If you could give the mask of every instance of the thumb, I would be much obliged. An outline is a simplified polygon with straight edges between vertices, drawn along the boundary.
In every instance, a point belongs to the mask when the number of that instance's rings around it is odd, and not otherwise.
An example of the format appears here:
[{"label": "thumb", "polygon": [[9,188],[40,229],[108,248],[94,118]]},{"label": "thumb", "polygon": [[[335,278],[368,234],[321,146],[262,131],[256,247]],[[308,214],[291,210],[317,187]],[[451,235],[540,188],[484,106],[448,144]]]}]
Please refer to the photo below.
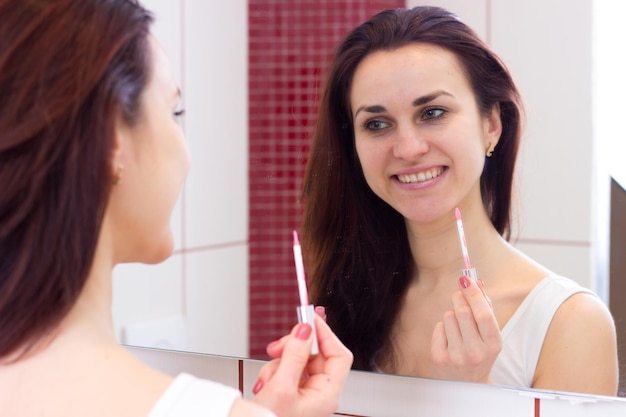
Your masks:
[{"label": "thumb", "polygon": [[300,381],[304,370],[310,358],[310,352],[312,341],[312,328],[310,324],[302,323],[295,326],[286,341],[281,359],[277,370],[269,384],[275,383],[287,386],[298,387]]}]

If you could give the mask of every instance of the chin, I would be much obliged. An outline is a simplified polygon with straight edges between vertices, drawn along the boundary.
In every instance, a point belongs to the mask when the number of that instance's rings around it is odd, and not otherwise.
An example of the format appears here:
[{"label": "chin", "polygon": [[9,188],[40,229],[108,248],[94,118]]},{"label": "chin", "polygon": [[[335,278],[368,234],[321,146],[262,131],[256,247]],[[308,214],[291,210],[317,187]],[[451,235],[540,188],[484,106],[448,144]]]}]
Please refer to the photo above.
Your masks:
[{"label": "chin", "polygon": [[154,256],[142,262],[149,265],[151,265],[158,264],[168,259],[171,254],[171,252],[168,253],[168,254],[160,256]]},{"label": "chin", "polygon": [[157,264],[162,262],[168,259],[172,255],[174,247],[174,243],[171,234],[168,238],[164,239],[160,246],[154,248],[154,249],[149,255],[144,257],[143,263],[150,264]]}]

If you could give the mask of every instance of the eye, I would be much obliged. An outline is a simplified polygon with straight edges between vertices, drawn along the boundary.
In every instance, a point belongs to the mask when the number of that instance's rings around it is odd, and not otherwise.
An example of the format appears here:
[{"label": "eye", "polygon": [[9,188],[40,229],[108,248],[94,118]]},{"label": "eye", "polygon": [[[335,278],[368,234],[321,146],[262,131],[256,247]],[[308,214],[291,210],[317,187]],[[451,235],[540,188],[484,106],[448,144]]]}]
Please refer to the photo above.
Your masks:
[{"label": "eye", "polygon": [[391,124],[380,120],[375,119],[371,120],[368,120],[363,123],[363,126],[366,130],[375,132],[378,131],[388,128]]},{"label": "eye", "polygon": [[426,110],[425,111],[422,116],[422,120],[436,120],[441,118],[445,115],[446,111],[444,109],[438,108],[430,108]]},{"label": "eye", "polygon": [[178,110],[173,113],[176,118],[178,118],[184,115],[185,114],[185,110],[183,109],[179,109],[181,110]]}]

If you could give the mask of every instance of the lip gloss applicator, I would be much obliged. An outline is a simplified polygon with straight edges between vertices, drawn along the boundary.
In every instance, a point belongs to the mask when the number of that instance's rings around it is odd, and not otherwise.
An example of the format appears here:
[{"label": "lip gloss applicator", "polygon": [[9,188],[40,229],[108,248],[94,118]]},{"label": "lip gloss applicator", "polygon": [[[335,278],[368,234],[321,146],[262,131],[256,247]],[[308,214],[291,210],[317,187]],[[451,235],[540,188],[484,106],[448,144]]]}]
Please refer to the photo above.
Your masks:
[{"label": "lip gloss applicator", "polygon": [[317,338],[316,333],[314,305],[309,303],[308,294],[305,277],[301,247],[296,229],[293,232],[293,250],[296,269],[296,273],[300,300],[300,305],[297,309],[298,321],[300,323],[307,323],[312,327],[313,343],[311,347],[311,355],[315,355],[319,353]]},{"label": "lip gloss applicator", "polygon": [[461,215],[459,208],[455,208],[455,212],[457,227],[458,232],[463,256],[464,264],[464,269],[462,269],[462,274],[471,278],[476,283],[478,279],[476,269],[472,267],[470,261],[464,231]]}]

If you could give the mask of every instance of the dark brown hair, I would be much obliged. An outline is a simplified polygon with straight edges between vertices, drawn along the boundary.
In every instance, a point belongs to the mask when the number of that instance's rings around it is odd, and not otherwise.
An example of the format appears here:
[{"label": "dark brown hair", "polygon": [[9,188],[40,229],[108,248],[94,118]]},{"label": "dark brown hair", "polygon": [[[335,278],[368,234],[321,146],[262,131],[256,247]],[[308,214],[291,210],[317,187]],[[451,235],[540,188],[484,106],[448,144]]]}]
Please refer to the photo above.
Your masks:
[{"label": "dark brown hair", "polygon": [[393,50],[412,43],[432,44],[452,52],[462,65],[472,88],[480,111],[486,115],[499,103],[503,128],[496,152],[486,162],[480,181],[484,206],[496,230],[508,239],[510,231],[512,183],[521,131],[522,107],[518,92],[505,65],[473,31],[453,14],[438,7],[417,7],[412,9],[387,10],[376,15],[350,32],[337,49],[328,70],[328,77],[321,100],[316,129],[306,169],[303,194],[305,206],[303,222],[303,245],[311,282],[311,293],[315,304],[327,306],[329,324],[355,356],[354,368],[370,370],[377,352],[388,350],[390,332],[414,267],[403,217],[374,194],[367,185],[355,150],[352,118],[349,103],[350,86],[357,66],[367,55],[379,50]]},{"label": "dark brown hair", "polygon": [[0,357],[19,351],[26,351],[56,326],[72,307],[83,287],[91,266],[103,216],[112,184],[112,153],[115,123],[121,116],[127,124],[134,124],[140,113],[140,97],[149,77],[149,50],[148,35],[152,16],[134,0],[0,0],[0,162]]}]

